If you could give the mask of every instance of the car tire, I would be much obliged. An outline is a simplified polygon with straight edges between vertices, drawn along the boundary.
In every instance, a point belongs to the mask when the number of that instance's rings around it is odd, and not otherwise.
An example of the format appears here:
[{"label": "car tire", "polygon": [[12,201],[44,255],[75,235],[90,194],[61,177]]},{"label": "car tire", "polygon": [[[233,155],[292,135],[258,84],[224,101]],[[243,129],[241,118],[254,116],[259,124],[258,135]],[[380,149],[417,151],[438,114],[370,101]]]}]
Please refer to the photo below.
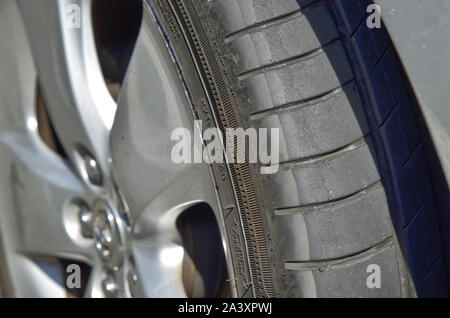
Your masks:
[{"label": "car tire", "polygon": [[[210,99],[208,105],[216,126],[222,129],[234,127],[280,128],[280,164],[278,173],[263,176],[253,165],[230,165],[229,170],[238,204],[237,214],[239,223],[227,213],[228,230],[237,277],[232,283],[240,297],[405,297],[417,296],[442,296],[446,293],[441,242],[430,175],[414,108],[415,102],[395,50],[384,27],[371,29],[366,24],[369,1],[259,0],[167,1],[155,0],[149,2],[192,101],[202,114],[201,101],[196,101],[196,92],[189,84],[196,79],[186,61],[191,59]],[[235,227],[239,227],[239,241],[234,234]]]}]

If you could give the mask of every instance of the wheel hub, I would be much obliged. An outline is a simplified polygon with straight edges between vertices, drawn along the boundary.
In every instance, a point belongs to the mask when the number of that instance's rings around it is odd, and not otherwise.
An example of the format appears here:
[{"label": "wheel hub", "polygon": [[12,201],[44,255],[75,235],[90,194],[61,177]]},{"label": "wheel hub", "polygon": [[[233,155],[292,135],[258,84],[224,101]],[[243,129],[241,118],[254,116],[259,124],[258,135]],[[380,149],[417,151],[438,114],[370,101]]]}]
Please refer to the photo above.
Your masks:
[{"label": "wheel hub", "polygon": [[94,215],[93,230],[95,243],[95,247],[101,260],[106,266],[115,271],[118,271],[122,266],[127,253],[125,243],[129,230],[125,221],[121,216],[113,202],[106,198],[102,197],[95,200],[93,206],[93,217]]}]

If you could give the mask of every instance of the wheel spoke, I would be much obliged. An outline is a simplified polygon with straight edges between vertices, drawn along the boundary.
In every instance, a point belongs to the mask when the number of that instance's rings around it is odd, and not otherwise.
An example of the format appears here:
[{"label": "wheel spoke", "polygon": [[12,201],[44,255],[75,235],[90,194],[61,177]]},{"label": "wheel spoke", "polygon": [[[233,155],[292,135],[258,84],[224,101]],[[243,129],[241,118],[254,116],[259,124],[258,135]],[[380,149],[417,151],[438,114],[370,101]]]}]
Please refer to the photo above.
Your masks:
[{"label": "wheel spoke", "polygon": [[[163,40],[152,21],[143,23],[122,89],[116,118],[111,132],[111,148],[116,180],[130,208],[132,218],[135,222],[146,209],[168,210],[194,198],[194,192],[201,196],[203,189],[212,188],[211,175],[204,177],[210,173],[208,165],[194,164],[177,164],[172,161],[171,154],[175,141],[171,140],[172,132],[178,128],[185,128],[192,132],[196,131],[190,103],[182,87],[175,65],[169,56]],[[149,15],[144,13],[144,19],[150,19]]]},{"label": "wheel spoke", "polygon": [[90,259],[92,243],[87,240],[77,240],[82,235],[75,229],[79,228],[76,210],[71,209],[71,200],[85,196],[84,188],[72,172],[63,161],[42,144],[22,134],[3,135],[0,141],[0,159],[2,178],[9,185],[4,188],[9,190],[2,194],[4,212],[2,221],[7,224],[14,224],[7,229],[13,238],[14,244],[19,251],[29,255],[34,255],[60,257],[85,261]]},{"label": "wheel spoke", "polygon": [[[175,65],[169,55],[163,39],[152,21],[145,21],[150,18],[147,13],[144,17],[144,22],[127,72],[118,103],[118,109],[111,135],[111,146],[114,176],[118,185],[129,207],[132,230],[130,241],[141,287],[146,297],[186,297],[189,293],[185,291],[183,279],[183,264],[187,251],[177,225],[180,214],[197,204],[207,203],[217,216],[220,210],[218,196],[214,185],[211,167],[205,163],[176,163],[172,158],[172,147],[178,142],[171,139],[174,130],[180,128],[190,132],[187,149],[192,155],[201,142],[199,130],[193,116],[190,101],[185,92]],[[198,294],[202,294],[202,288],[197,276],[195,280]],[[219,227],[222,228],[221,218],[218,216]]]},{"label": "wheel spoke", "polygon": [[105,273],[102,267],[94,266],[92,269],[84,294],[84,298],[102,298],[106,297],[102,289],[102,281],[103,281],[105,277]]},{"label": "wheel spoke", "polygon": [[[101,70],[97,58],[91,20],[91,1],[87,0],[79,2],[54,0],[46,1],[42,3],[28,0],[20,0],[19,4],[25,23],[34,57],[36,68],[40,78],[40,86],[49,114],[60,140],[69,156],[76,161],[76,152],[79,146],[83,146],[91,155],[95,156],[100,165],[105,167],[104,173],[108,173],[108,143],[110,130],[114,117],[116,105],[109,93],[103,79]],[[67,26],[69,5],[75,5],[80,8],[80,28]],[[43,37],[42,33],[50,35]]]},{"label": "wheel spoke", "polygon": [[175,242],[180,243],[180,241],[176,227],[176,222],[179,215],[190,207],[202,203],[208,203],[215,213],[219,210],[216,193],[212,182],[212,178],[207,166],[193,166],[184,166],[185,170],[182,170],[175,174],[169,176],[169,181],[164,189],[163,189],[152,198],[147,206],[140,212],[135,221],[133,232],[133,237],[144,237],[158,233],[162,233],[168,238]]},{"label": "wheel spoke", "polygon": [[133,241],[133,250],[137,268],[143,290],[146,297],[187,297],[184,291],[183,282],[182,271],[184,252],[183,247],[159,236],[155,236],[140,240]]}]

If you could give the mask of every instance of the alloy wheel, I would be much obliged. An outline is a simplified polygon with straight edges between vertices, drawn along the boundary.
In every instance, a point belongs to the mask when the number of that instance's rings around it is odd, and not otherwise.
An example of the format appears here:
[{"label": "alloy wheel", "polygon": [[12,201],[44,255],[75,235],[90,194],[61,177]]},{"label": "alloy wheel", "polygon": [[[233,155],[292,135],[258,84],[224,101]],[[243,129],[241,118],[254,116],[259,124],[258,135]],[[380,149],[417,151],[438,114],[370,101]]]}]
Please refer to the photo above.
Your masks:
[{"label": "alloy wheel", "polygon": [[[0,50],[6,62],[0,66],[0,96],[6,96],[0,109],[0,169],[2,184],[0,221],[6,265],[2,287],[13,296],[67,296],[64,278],[67,270],[54,263],[54,259],[64,259],[66,263],[81,262],[90,269],[82,295],[86,297],[164,297],[213,296],[219,292],[226,276],[232,279],[233,274],[227,270],[230,260],[226,246],[223,211],[216,188],[213,172],[208,164],[174,164],[171,159],[170,134],[176,127],[186,127],[196,132],[188,98],[162,36],[149,9],[144,5],[142,23],[117,104],[108,91],[97,56],[92,20],[92,3],[88,0],[77,1],[81,15],[81,28],[67,28],[67,9],[74,1],[3,1],[0,19],[0,39],[13,37],[12,46]],[[36,93],[37,85],[45,102],[45,107],[64,156],[49,148],[39,134],[40,118],[35,106],[39,97]],[[202,250],[211,251],[209,259]]]}]

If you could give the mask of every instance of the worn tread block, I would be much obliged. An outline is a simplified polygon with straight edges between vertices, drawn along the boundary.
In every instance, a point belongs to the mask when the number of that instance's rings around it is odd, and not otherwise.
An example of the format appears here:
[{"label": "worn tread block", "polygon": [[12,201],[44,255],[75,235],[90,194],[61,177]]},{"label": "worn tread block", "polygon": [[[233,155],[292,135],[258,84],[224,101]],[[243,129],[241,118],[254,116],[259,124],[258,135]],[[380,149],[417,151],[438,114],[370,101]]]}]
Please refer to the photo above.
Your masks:
[{"label": "worn tread block", "polygon": [[[317,55],[307,60],[282,68],[268,71],[264,73],[253,76],[243,82],[246,86],[251,106],[250,112],[255,112],[268,109],[288,103],[308,99],[329,92],[339,87],[344,83],[348,82],[353,79],[353,74],[348,63],[345,51],[341,44],[338,40],[325,49],[323,53]],[[268,88],[268,92],[262,91],[262,88]],[[270,94],[271,98],[267,98]]]},{"label": "worn tread block", "polygon": [[[374,246],[392,235],[392,227],[384,189],[380,186],[361,197],[330,207],[308,213],[297,213],[290,215],[277,216],[274,221],[275,226],[286,238],[276,247],[284,252],[283,258],[289,260],[304,261],[333,259],[355,254]],[[309,244],[309,257],[305,257],[304,252],[299,245],[289,243],[295,241],[301,241],[303,234],[298,232],[302,227],[302,223],[306,224]]]},{"label": "worn tread block", "polygon": [[[342,268],[327,270],[323,272],[317,271],[312,271],[316,285],[316,296],[320,298],[334,298],[338,297],[361,298],[382,298],[401,297],[400,283],[398,274],[398,267],[396,259],[396,252],[394,246],[392,246],[375,255],[370,258]],[[311,271],[288,271],[289,282],[287,288],[288,290],[287,295],[293,295],[302,293],[300,282],[309,281],[307,276],[311,275]],[[380,288],[367,288],[367,279],[370,274],[366,270],[371,263],[380,266],[381,280],[381,284]]]},{"label": "worn tread block", "polygon": [[245,22],[247,26],[252,25],[258,23],[296,11],[304,8],[317,0],[279,0],[275,1],[257,0],[237,0],[245,17]]},{"label": "worn tread block", "polygon": [[211,13],[220,24],[221,29],[225,36],[236,31],[244,28],[248,25],[245,24],[244,16],[240,8],[239,4],[237,0],[217,0],[212,2],[210,9]]},{"label": "worn tread block", "polygon": [[331,16],[324,2],[311,5],[304,10],[303,15],[289,21],[247,34],[236,39],[229,44],[240,73],[246,71],[293,57],[302,55],[315,50],[337,38],[338,34]]},{"label": "worn tread block", "polygon": [[257,0],[214,0],[211,6],[211,10],[221,23],[223,29],[227,35],[255,24],[294,12],[310,4],[317,0],[279,0],[275,1]]},{"label": "worn tread block", "polygon": [[354,82],[352,82],[345,86],[342,93],[326,101],[310,106],[302,107],[277,114],[270,115],[254,122],[258,127],[271,128],[282,127],[282,134],[284,138],[285,147],[280,147],[280,161],[286,161],[318,155],[330,152],[344,147],[354,142],[360,138],[368,134],[370,130],[368,126],[359,93]]},{"label": "worn tread block", "polygon": [[271,182],[275,195],[273,199],[275,207],[291,207],[335,200],[356,193],[379,180],[379,176],[378,169],[373,157],[373,151],[370,139],[368,143],[335,159],[285,171],[281,171],[272,178]]}]

